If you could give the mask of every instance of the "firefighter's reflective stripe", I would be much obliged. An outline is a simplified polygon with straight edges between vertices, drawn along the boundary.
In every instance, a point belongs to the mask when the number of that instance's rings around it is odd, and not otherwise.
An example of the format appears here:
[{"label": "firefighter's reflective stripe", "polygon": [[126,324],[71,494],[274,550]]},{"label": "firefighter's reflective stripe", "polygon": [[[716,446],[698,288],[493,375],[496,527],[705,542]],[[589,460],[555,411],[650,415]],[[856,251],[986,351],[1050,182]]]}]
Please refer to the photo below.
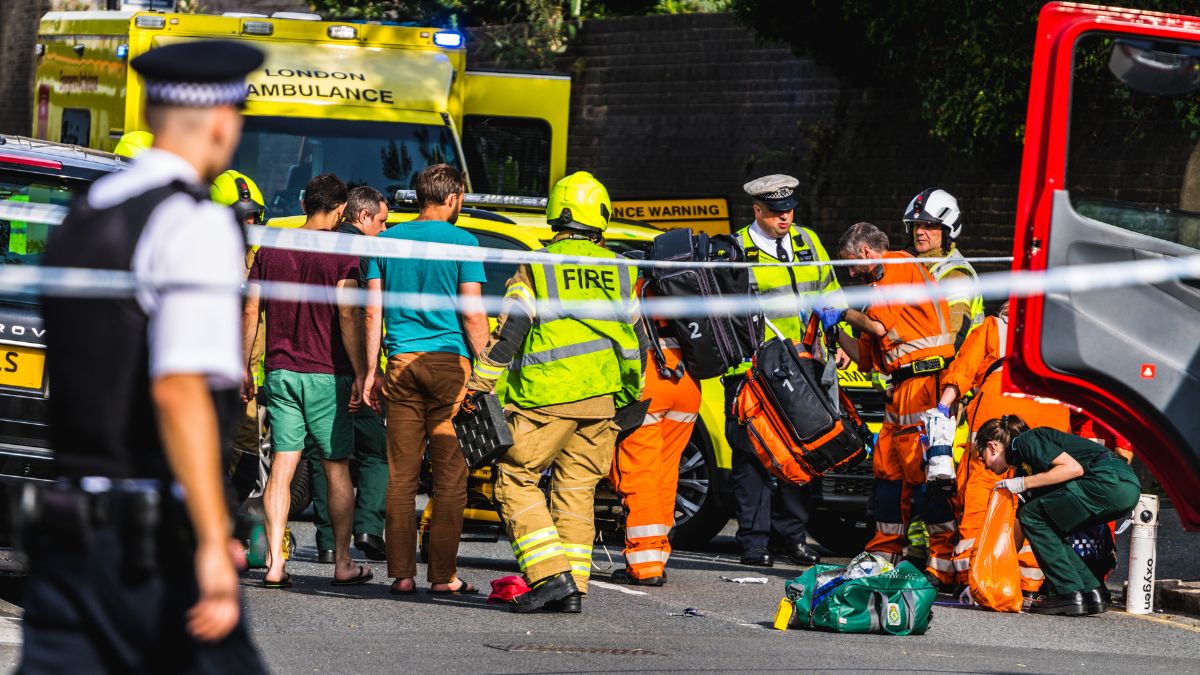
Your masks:
[{"label": "firefighter's reflective stripe", "polygon": [[1040,568],[1027,567],[1023,565],[1019,566],[1021,576],[1024,578],[1034,580],[1044,580],[1044,575]]},{"label": "firefighter's reflective stripe", "polygon": [[[573,357],[598,353],[612,350],[613,346],[611,341],[605,338],[600,338],[591,341],[552,348],[536,352],[524,354],[514,363],[514,370],[535,365],[543,365],[548,363]],[[640,350],[636,349],[620,349],[621,357],[628,360],[640,360]]]},{"label": "firefighter's reflective stripe", "polygon": [[504,297],[514,300],[527,316],[534,317],[536,313],[534,292],[528,285],[522,282],[509,284]]},{"label": "firefighter's reflective stripe", "polygon": [[968,558],[955,558],[953,561],[954,568],[956,572],[965,572],[969,571],[971,560]]},{"label": "firefighter's reflective stripe", "polygon": [[671,410],[659,413],[647,413],[641,426],[646,426],[656,424],[661,422],[665,419],[681,423],[693,423],[698,417],[698,413],[690,412],[684,412]]},{"label": "firefighter's reflective stripe", "polygon": [[571,566],[571,571],[573,575],[586,577],[590,576],[592,550],[592,546],[588,545],[572,544],[566,544],[562,547]]},{"label": "firefighter's reflective stripe", "polygon": [[649,563],[660,563],[665,565],[669,556],[665,551],[658,549],[645,549],[643,550],[635,550],[627,552],[625,555],[627,562],[632,565],[637,565]]},{"label": "firefighter's reflective stripe", "polygon": [[944,572],[949,573],[954,571],[954,566],[951,560],[943,559],[932,555],[928,558],[927,567],[931,568],[939,572]]},{"label": "firefighter's reflective stripe", "polygon": [[557,555],[563,555],[565,551],[555,527],[546,527],[527,534],[519,538],[511,544],[518,563],[523,571],[538,562]]},{"label": "firefighter's reflective stripe", "polygon": [[906,527],[904,523],[891,523],[876,520],[876,530],[882,533],[893,535],[903,535],[906,531]]},{"label": "firefighter's reflective stripe", "polygon": [[941,346],[954,344],[954,336],[949,334],[943,333],[944,334],[933,336],[929,336],[902,343],[891,349],[884,356],[889,362],[896,361],[916,351],[935,348]]},{"label": "firefighter's reflective stripe", "polygon": [[895,426],[912,426],[922,423],[922,413],[912,413],[898,414],[888,409],[885,409],[885,423],[889,423]]},{"label": "firefighter's reflective stripe", "polygon": [[669,526],[661,524],[652,524],[650,525],[643,525],[630,527],[626,528],[626,537],[630,539],[659,536],[667,536],[669,532]]},{"label": "firefighter's reflective stripe", "polygon": [[502,375],[506,368],[502,366],[496,366],[485,363],[482,359],[476,359],[475,363],[473,367],[473,371],[476,376],[489,381],[493,381],[497,379]]},{"label": "firefighter's reflective stripe", "polygon": [[677,339],[668,337],[659,338],[658,343],[661,348],[666,349],[681,349],[680,345]]},{"label": "firefighter's reflective stripe", "polygon": [[955,521],[946,521],[948,522],[936,523],[927,523],[926,526],[927,531],[932,534],[935,533],[954,532],[956,529],[956,525]]},{"label": "firefighter's reflective stripe", "polygon": [[968,551],[975,545],[975,538],[971,537],[960,541],[956,546],[954,551],[955,555],[959,555]]}]

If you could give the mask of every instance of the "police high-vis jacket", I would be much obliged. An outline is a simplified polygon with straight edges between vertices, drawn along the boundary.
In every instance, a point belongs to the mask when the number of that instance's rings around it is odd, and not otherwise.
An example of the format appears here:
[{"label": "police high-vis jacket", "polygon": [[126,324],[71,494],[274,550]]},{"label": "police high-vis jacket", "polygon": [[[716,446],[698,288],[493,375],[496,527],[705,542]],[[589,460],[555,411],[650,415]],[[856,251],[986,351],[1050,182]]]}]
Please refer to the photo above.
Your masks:
[{"label": "police high-vis jacket", "polygon": [[[968,262],[957,248],[952,248],[948,253],[938,248],[937,257],[946,258],[927,267],[932,277],[939,282],[956,272],[973,280],[977,279],[977,274],[972,265]],[[977,293],[966,292],[950,294],[946,296],[947,303],[952,307],[957,304],[964,304],[968,306],[968,315],[970,322],[970,326],[966,332],[955,331],[956,335],[960,336],[959,343],[961,345],[961,338],[982,324],[985,317],[985,311],[982,296]]]}]

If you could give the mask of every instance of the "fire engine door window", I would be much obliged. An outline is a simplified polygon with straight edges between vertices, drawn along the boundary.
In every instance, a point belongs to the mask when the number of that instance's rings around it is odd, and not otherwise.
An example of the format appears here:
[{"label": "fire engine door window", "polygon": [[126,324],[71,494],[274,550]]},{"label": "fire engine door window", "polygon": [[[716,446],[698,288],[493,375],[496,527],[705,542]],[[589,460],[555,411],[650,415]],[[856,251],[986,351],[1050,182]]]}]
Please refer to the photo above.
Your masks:
[{"label": "fire engine door window", "polygon": [[470,174],[473,191],[479,193],[531,196],[546,196],[551,156],[551,130],[548,123],[540,119],[492,116],[488,115],[465,115],[463,125],[463,148]]},{"label": "fire engine door window", "polygon": [[1074,209],[1081,215],[1152,238],[1198,249],[1200,243],[1200,45],[1103,34],[1087,34],[1076,45],[1071,109],[1070,136],[1066,183]]},{"label": "fire engine door window", "polygon": [[60,135],[60,143],[71,144],[89,147],[91,116],[91,112],[87,109],[79,109],[65,108],[62,112],[62,117]]}]

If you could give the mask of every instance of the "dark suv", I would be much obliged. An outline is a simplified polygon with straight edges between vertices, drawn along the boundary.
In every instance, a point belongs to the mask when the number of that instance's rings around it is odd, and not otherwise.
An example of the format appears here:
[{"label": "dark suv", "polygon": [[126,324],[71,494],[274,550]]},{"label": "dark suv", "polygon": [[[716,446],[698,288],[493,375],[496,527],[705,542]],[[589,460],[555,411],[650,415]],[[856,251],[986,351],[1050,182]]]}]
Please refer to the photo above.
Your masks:
[{"label": "dark suv", "polygon": [[[30,296],[0,294],[0,490],[11,495],[13,486],[29,480],[50,480],[53,476],[48,434],[48,390],[45,374],[45,334],[36,300]],[[83,192],[95,179],[124,167],[124,160],[114,155],[71,146],[0,134],[0,203],[67,205],[75,194]],[[0,250],[4,265],[39,265],[51,225],[6,219],[0,214]],[[12,534],[9,519],[0,517],[0,572],[17,571],[20,567],[12,551]]]}]

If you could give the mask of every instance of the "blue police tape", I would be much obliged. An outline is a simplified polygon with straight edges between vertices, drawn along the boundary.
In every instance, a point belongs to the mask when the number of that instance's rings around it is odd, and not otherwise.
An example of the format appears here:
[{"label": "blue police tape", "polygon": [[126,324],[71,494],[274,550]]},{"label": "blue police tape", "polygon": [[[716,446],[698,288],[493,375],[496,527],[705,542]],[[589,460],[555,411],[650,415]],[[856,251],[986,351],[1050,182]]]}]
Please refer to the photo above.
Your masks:
[{"label": "blue police tape", "polygon": [[[364,257],[447,260],[515,264],[576,264],[594,266],[633,266],[645,268],[719,268],[752,266],[793,267],[861,265],[863,261],[853,260],[735,263],[720,261],[702,262],[651,261],[620,257],[608,259],[550,254],[536,251],[511,250],[371,237],[326,231],[253,226],[246,229],[247,242],[251,245],[292,250],[343,254]],[[15,220],[35,223],[58,224],[65,217],[67,210],[65,206],[17,202],[0,202],[0,220]],[[975,263],[1011,263],[1012,257],[977,257],[964,260]],[[903,264],[909,261],[889,259],[878,261],[884,264]],[[949,258],[923,258],[924,263],[941,262]]]}]

